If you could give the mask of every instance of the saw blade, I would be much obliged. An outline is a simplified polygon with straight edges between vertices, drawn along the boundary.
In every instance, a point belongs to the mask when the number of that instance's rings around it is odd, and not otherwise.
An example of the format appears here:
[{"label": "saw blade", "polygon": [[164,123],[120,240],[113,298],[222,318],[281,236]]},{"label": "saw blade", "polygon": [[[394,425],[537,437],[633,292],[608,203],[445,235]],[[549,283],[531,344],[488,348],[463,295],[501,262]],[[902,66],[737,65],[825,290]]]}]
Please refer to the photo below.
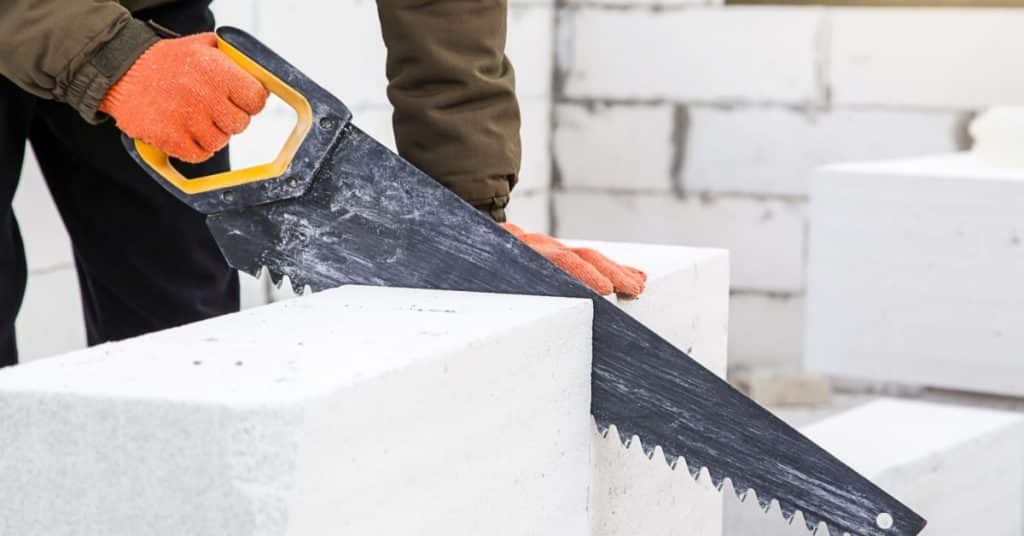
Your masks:
[{"label": "saw blade", "polygon": [[728,478],[739,496],[753,490],[763,506],[775,499],[787,519],[800,510],[810,530],[825,522],[831,534],[880,535],[915,535],[925,526],[922,518],[735,389],[610,302],[601,298],[431,179],[349,123],[303,197],[210,215],[207,223],[231,266],[256,275],[265,265],[277,283],[286,275],[297,292],[308,285],[314,291],[350,284],[572,297],[594,300],[592,413],[602,431],[613,429],[623,443],[638,437],[649,456],[659,446],[669,463],[685,467],[694,476],[704,467],[718,487]]}]

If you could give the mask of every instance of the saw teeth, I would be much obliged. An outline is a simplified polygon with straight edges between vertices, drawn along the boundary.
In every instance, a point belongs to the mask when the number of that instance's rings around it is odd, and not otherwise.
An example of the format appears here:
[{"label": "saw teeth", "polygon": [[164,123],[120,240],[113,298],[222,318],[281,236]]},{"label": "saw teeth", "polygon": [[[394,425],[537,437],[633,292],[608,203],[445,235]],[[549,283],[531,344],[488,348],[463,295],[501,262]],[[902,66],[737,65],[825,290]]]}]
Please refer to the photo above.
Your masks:
[{"label": "saw teeth", "polygon": [[284,275],[280,273],[276,272],[272,269],[268,267],[267,270],[269,274],[272,283],[276,288],[280,289],[283,281]]},{"label": "saw teeth", "polygon": [[626,449],[634,448],[634,442],[650,460],[654,460],[656,452],[661,454],[656,457],[674,471],[684,468],[696,482],[710,483],[721,493],[726,494],[725,488],[729,487],[740,502],[745,503],[753,499],[765,514],[771,515],[774,509],[788,525],[803,525],[809,533],[818,536],[850,536],[849,532],[775,498],[761,497],[753,487],[747,484],[741,479],[739,484],[729,476],[713,471],[710,467],[690,464],[682,455],[673,455],[665,453],[661,446],[650,447],[637,435],[626,436],[615,424],[604,426],[594,420],[597,431],[605,438],[614,437],[620,446]]}]

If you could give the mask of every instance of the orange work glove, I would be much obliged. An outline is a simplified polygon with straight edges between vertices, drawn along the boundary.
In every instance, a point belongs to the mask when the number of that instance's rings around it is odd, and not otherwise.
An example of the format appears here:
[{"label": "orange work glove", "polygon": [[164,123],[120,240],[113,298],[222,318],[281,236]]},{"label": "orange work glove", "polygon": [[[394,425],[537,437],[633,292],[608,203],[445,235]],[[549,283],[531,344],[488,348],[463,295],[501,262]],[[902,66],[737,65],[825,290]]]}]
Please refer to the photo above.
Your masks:
[{"label": "orange work glove", "polygon": [[527,233],[516,225],[504,223],[500,226],[571,275],[584,283],[600,295],[610,295],[613,291],[623,297],[634,298],[643,292],[647,277],[643,271],[614,262],[595,250],[588,248],[572,248],[546,235],[538,233]]},{"label": "orange work glove", "polygon": [[261,83],[242,69],[218,49],[216,37],[212,32],[180,38],[160,40],[141,55],[121,79],[111,87],[99,109],[114,118],[118,127],[130,137],[144,141],[185,162],[196,163],[207,160],[227,145],[230,136],[242,132],[249,125],[251,116],[262,110],[269,95]]}]

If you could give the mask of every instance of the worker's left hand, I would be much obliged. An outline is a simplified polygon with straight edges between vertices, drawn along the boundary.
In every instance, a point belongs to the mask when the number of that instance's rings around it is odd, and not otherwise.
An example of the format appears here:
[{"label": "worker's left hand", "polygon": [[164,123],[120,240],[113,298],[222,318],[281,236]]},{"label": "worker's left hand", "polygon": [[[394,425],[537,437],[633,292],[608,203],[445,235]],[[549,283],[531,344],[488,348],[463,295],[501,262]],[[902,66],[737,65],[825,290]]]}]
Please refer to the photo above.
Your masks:
[{"label": "worker's left hand", "polygon": [[624,265],[618,264],[597,251],[589,248],[578,248],[570,247],[549,236],[538,233],[527,233],[515,224],[502,223],[501,227],[568,273],[584,283],[601,296],[614,293],[627,298],[635,298],[643,292],[647,277],[643,271]]}]

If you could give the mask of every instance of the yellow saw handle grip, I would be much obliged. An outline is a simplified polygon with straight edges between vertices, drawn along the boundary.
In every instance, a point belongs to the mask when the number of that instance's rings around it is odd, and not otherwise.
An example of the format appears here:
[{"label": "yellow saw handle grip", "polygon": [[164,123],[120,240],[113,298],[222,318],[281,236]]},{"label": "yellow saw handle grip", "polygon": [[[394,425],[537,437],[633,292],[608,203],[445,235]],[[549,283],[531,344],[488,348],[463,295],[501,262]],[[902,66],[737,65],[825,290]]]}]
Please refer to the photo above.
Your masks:
[{"label": "yellow saw handle grip", "polygon": [[134,146],[142,162],[171,185],[188,196],[277,178],[285,173],[313,125],[314,113],[309,101],[303,95],[218,35],[218,48],[247,72],[256,78],[271,92],[293,108],[297,114],[298,121],[283,148],[274,160],[269,163],[198,178],[185,178],[172,164],[168,155],[158,148],[135,139]]}]

